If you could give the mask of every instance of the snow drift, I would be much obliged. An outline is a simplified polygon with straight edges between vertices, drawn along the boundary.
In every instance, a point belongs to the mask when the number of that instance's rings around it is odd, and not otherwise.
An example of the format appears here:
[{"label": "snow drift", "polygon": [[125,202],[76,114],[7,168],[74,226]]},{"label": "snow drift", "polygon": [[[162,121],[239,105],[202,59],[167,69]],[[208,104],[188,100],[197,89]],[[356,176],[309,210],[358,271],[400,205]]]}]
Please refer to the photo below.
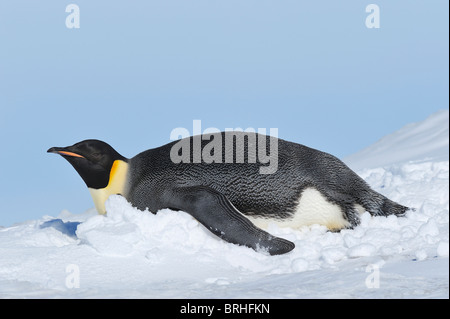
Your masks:
[{"label": "snow drift", "polygon": [[214,236],[188,214],[163,209],[155,215],[135,209],[120,196],[111,196],[106,203],[108,216],[97,215],[93,208],[78,216],[64,210],[57,217],[45,216],[38,220],[21,223],[0,230],[0,297],[44,298],[49,297],[92,298],[391,298],[449,298],[448,266],[449,244],[449,195],[448,110],[434,114],[422,122],[409,125],[345,160],[353,168],[377,191],[402,204],[417,208],[405,217],[373,217],[366,213],[362,215],[361,225],[352,230],[344,230],[338,233],[328,232],[325,227],[316,225],[296,230],[269,225],[268,232],[295,242],[296,248],[286,255],[270,256],[246,248],[227,243]]},{"label": "snow drift", "polygon": [[407,125],[401,129],[380,139],[379,141],[357,153],[346,158],[345,161],[350,167],[357,171],[366,168],[373,168],[406,162],[443,161],[448,160],[449,148],[449,110],[442,110],[430,116],[424,121]]}]

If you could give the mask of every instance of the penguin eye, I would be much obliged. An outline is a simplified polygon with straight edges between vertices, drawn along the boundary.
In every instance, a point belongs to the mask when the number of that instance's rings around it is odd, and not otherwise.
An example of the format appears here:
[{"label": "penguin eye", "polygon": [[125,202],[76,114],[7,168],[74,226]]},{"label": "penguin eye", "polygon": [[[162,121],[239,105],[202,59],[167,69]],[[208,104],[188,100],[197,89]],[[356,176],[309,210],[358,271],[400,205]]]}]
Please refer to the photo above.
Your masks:
[{"label": "penguin eye", "polygon": [[100,159],[102,156],[102,154],[100,153],[92,153],[91,156],[95,159]]}]

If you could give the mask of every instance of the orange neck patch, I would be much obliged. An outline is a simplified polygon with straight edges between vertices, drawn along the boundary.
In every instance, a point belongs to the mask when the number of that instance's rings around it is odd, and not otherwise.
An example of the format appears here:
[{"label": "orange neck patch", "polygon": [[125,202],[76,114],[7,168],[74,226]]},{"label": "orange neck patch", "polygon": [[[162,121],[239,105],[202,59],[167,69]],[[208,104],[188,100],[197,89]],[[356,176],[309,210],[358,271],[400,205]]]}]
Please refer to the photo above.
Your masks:
[{"label": "orange neck patch", "polygon": [[91,194],[93,198],[97,211],[101,214],[105,214],[106,212],[104,203],[110,195],[117,194],[124,196],[126,196],[127,188],[127,181],[128,163],[121,160],[115,160],[111,168],[108,185],[102,189],[95,189],[89,188]]}]

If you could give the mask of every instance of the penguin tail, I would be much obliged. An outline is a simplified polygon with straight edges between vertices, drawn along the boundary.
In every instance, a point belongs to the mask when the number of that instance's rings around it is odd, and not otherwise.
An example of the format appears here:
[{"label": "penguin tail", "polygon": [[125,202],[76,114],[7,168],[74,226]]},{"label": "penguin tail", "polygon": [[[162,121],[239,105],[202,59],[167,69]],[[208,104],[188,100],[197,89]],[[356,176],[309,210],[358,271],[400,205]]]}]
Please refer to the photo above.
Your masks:
[{"label": "penguin tail", "polygon": [[381,208],[382,215],[386,216],[391,215],[402,216],[406,215],[407,211],[412,209],[411,208],[404,206],[393,201],[387,198],[386,197]]},{"label": "penguin tail", "polygon": [[369,201],[365,200],[362,205],[371,215],[376,216],[384,216],[395,215],[400,217],[405,216],[408,211],[410,210],[414,211],[416,209],[399,204],[378,193],[374,192],[371,197]]}]

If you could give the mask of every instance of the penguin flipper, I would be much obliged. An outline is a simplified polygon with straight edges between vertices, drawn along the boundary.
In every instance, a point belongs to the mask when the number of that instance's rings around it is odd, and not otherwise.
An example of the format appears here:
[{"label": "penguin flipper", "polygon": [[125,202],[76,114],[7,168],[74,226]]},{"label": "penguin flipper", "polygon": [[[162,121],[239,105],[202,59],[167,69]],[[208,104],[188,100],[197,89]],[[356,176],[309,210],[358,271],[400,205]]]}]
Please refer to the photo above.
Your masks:
[{"label": "penguin flipper", "polygon": [[275,255],[287,253],[295,247],[294,243],[282,238],[276,237],[257,227],[248,219],[240,213],[222,193],[208,187],[202,186],[194,186],[192,187],[183,187],[177,188],[170,192],[165,199],[170,205],[169,206],[186,212],[190,214],[213,233],[222,239],[228,242],[249,247],[255,250],[261,250],[266,251],[271,255]]}]

